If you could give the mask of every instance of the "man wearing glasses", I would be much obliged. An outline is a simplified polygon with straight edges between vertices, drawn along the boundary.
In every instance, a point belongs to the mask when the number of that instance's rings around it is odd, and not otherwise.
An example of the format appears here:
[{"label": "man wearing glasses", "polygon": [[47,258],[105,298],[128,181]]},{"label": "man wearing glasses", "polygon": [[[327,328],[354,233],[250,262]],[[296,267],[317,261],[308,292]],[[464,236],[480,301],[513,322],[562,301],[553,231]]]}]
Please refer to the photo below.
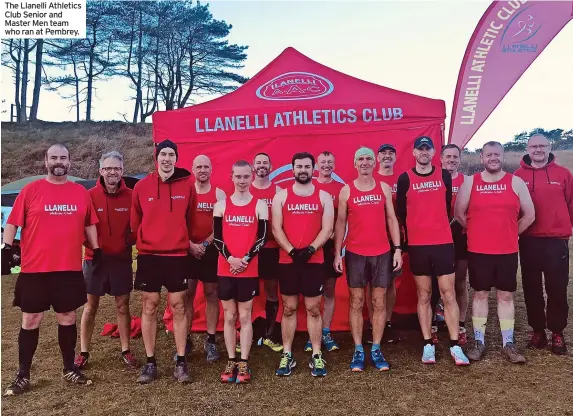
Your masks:
[{"label": "man wearing glasses", "polygon": [[130,351],[130,330],[131,320],[129,308],[130,293],[133,287],[132,258],[131,245],[134,241],[130,234],[130,215],[132,190],[127,187],[122,179],[123,171],[123,157],[117,150],[102,155],[100,162],[100,177],[95,186],[89,191],[99,222],[96,226],[99,244],[103,252],[103,260],[95,268],[92,262],[93,254],[92,250],[86,247],[85,257],[83,268],[87,294],[87,301],[82,314],[80,335],[81,351],[75,360],[75,365],[81,369],[85,368],[90,357],[90,346],[94,328],[95,319],[101,296],[108,294],[115,297],[116,312],[121,346],[120,361],[129,369],[135,369],[138,361]]},{"label": "man wearing glasses", "polygon": [[[529,348],[544,349],[548,343],[546,328],[552,332],[552,353],[562,355],[567,354],[567,348],[563,335],[563,331],[567,324],[568,311],[567,290],[569,278],[569,259],[568,240],[572,235],[573,212],[573,176],[569,170],[555,163],[555,157],[551,150],[550,141],[540,133],[530,136],[527,146],[527,153],[521,161],[521,167],[514,174],[524,180],[530,192],[536,212],[535,220],[519,239],[519,247],[524,294],[529,324],[534,331],[529,344]],[[542,276],[544,277],[547,300],[547,311],[544,297]]]}]

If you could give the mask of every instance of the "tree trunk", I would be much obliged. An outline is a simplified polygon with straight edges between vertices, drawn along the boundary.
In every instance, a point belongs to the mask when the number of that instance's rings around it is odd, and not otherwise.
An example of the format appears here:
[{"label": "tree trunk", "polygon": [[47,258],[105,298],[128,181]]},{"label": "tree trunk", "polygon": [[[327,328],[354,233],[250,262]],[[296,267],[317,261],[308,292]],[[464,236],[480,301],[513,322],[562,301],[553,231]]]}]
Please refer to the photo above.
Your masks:
[{"label": "tree trunk", "polygon": [[139,10],[138,38],[138,50],[137,67],[138,71],[137,75],[136,96],[136,100],[135,111],[133,119],[133,123],[137,123],[139,112],[143,113],[142,80],[142,71],[143,61],[142,44],[143,38],[142,15],[142,10]]},{"label": "tree trunk", "polygon": [[36,46],[36,61],[34,82],[33,99],[29,119],[33,121],[37,120],[37,115],[38,111],[42,79],[41,80],[42,72],[43,46],[44,39],[38,39]]},{"label": "tree trunk", "polygon": [[21,40],[18,40],[19,46],[16,57],[18,59],[14,59],[15,65],[15,96],[16,116],[16,120],[19,124],[20,120],[20,110],[21,106],[20,99],[21,77]]},{"label": "tree trunk", "polygon": [[91,121],[92,99],[93,75],[94,67],[94,63],[95,47],[97,39],[96,29],[94,26],[93,31],[93,37],[90,49],[89,59],[87,87],[86,115],[86,121]]},{"label": "tree trunk", "polygon": [[29,52],[28,46],[29,44],[29,39],[24,39],[23,53],[22,66],[22,73],[20,103],[20,114],[18,122],[21,123],[25,123],[27,120],[27,92],[28,74]]}]

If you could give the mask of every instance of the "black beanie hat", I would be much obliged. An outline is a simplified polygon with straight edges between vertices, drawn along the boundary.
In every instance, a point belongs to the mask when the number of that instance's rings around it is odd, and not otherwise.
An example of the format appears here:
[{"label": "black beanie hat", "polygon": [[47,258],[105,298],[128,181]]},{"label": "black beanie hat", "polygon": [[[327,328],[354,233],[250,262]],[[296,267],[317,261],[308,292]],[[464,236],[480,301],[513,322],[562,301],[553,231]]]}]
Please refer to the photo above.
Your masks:
[{"label": "black beanie hat", "polygon": [[177,146],[175,143],[168,139],[166,139],[156,145],[155,155],[156,161],[158,156],[158,155],[162,149],[166,148],[170,148],[174,150],[175,152],[176,157],[178,160],[178,151]]}]

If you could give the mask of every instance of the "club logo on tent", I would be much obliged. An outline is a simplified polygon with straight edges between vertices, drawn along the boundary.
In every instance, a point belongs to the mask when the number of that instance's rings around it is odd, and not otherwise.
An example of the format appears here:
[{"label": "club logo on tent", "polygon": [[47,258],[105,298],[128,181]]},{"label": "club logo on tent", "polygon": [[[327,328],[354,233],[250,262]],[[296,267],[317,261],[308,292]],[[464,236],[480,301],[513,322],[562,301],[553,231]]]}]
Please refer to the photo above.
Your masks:
[{"label": "club logo on tent", "polygon": [[260,99],[281,101],[284,100],[301,100],[321,98],[330,94],[334,89],[334,85],[327,79],[318,75],[306,72],[289,72],[280,75],[266,82],[257,89],[256,94]]}]

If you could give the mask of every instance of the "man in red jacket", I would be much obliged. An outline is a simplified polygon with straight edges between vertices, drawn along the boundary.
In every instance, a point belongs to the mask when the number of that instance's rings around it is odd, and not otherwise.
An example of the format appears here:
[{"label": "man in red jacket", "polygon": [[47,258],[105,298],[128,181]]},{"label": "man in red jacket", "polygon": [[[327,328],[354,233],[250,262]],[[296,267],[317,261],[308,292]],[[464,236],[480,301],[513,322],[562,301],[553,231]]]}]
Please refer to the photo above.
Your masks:
[{"label": "man in red jacket", "polygon": [[[555,163],[555,157],[551,152],[550,141],[543,134],[535,134],[529,138],[527,149],[528,154],[522,158],[521,167],[514,174],[524,180],[530,192],[535,208],[536,215],[535,220],[519,239],[519,247],[524,294],[529,324],[534,331],[529,344],[529,348],[545,348],[548,342],[545,329],[552,331],[552,352],[556,354],[568,354],[563,332],[567,324],[568,311],[567,290],[569,279],[569,259],[568,240],[572,234],[573,212],[573,176],[569,170]],[[545,290],[547,294],[547,313],[543,291],[542,275],[545,279]]]},{"label": "man in red jacket", "polygon": [[185,348],[188,324],[184,304],[184,298],[188,285],[189,271],[187,255],[189,251],[193,208],[196,193],[191,173],[185,169],[174,167],[178,157],[176,144],[169,140],[164,140],[156,146],[157,171],[147,176],[136,184],[133,193],[131,215],[131,230],[137,234],[136,248],[138,252],[135,288],[143,292],[142,334],[148,362],[143,368],[137,382],[141,384],[149,383],[157,378],[157,366],[155,356],[155,349],[157,329],[157,308],[159,304],[161,288],[165,287],[169,294],[169,302],[173,312],[174,332],[177,354],[174,378],[180,383],[185,383],[190,381],[185,355]]},{"label": "man in red jacket", "polygon": [[87,301],[83,310],[80,335],[81,351],[75,360],[76,366],[81,369],[86,367],[90,356],[90,347],[96,315],[101,297],[107,294],[115,297],[115,301],[121,346],[121,361],[130,369],[137,367],[137,360],[130,351],[130,322],[129,301],[133,283],[130,229],[130,214],[132,191],[127,187],[122,179],[123,169],[123,157],[117,150],[102,155],[100,162],[100,177],[89,193],[99,221],[96,225],[99,244],[104,257],[98,267],[93,267],[93,251],[86,246],[83,269],[87,295]]}]

